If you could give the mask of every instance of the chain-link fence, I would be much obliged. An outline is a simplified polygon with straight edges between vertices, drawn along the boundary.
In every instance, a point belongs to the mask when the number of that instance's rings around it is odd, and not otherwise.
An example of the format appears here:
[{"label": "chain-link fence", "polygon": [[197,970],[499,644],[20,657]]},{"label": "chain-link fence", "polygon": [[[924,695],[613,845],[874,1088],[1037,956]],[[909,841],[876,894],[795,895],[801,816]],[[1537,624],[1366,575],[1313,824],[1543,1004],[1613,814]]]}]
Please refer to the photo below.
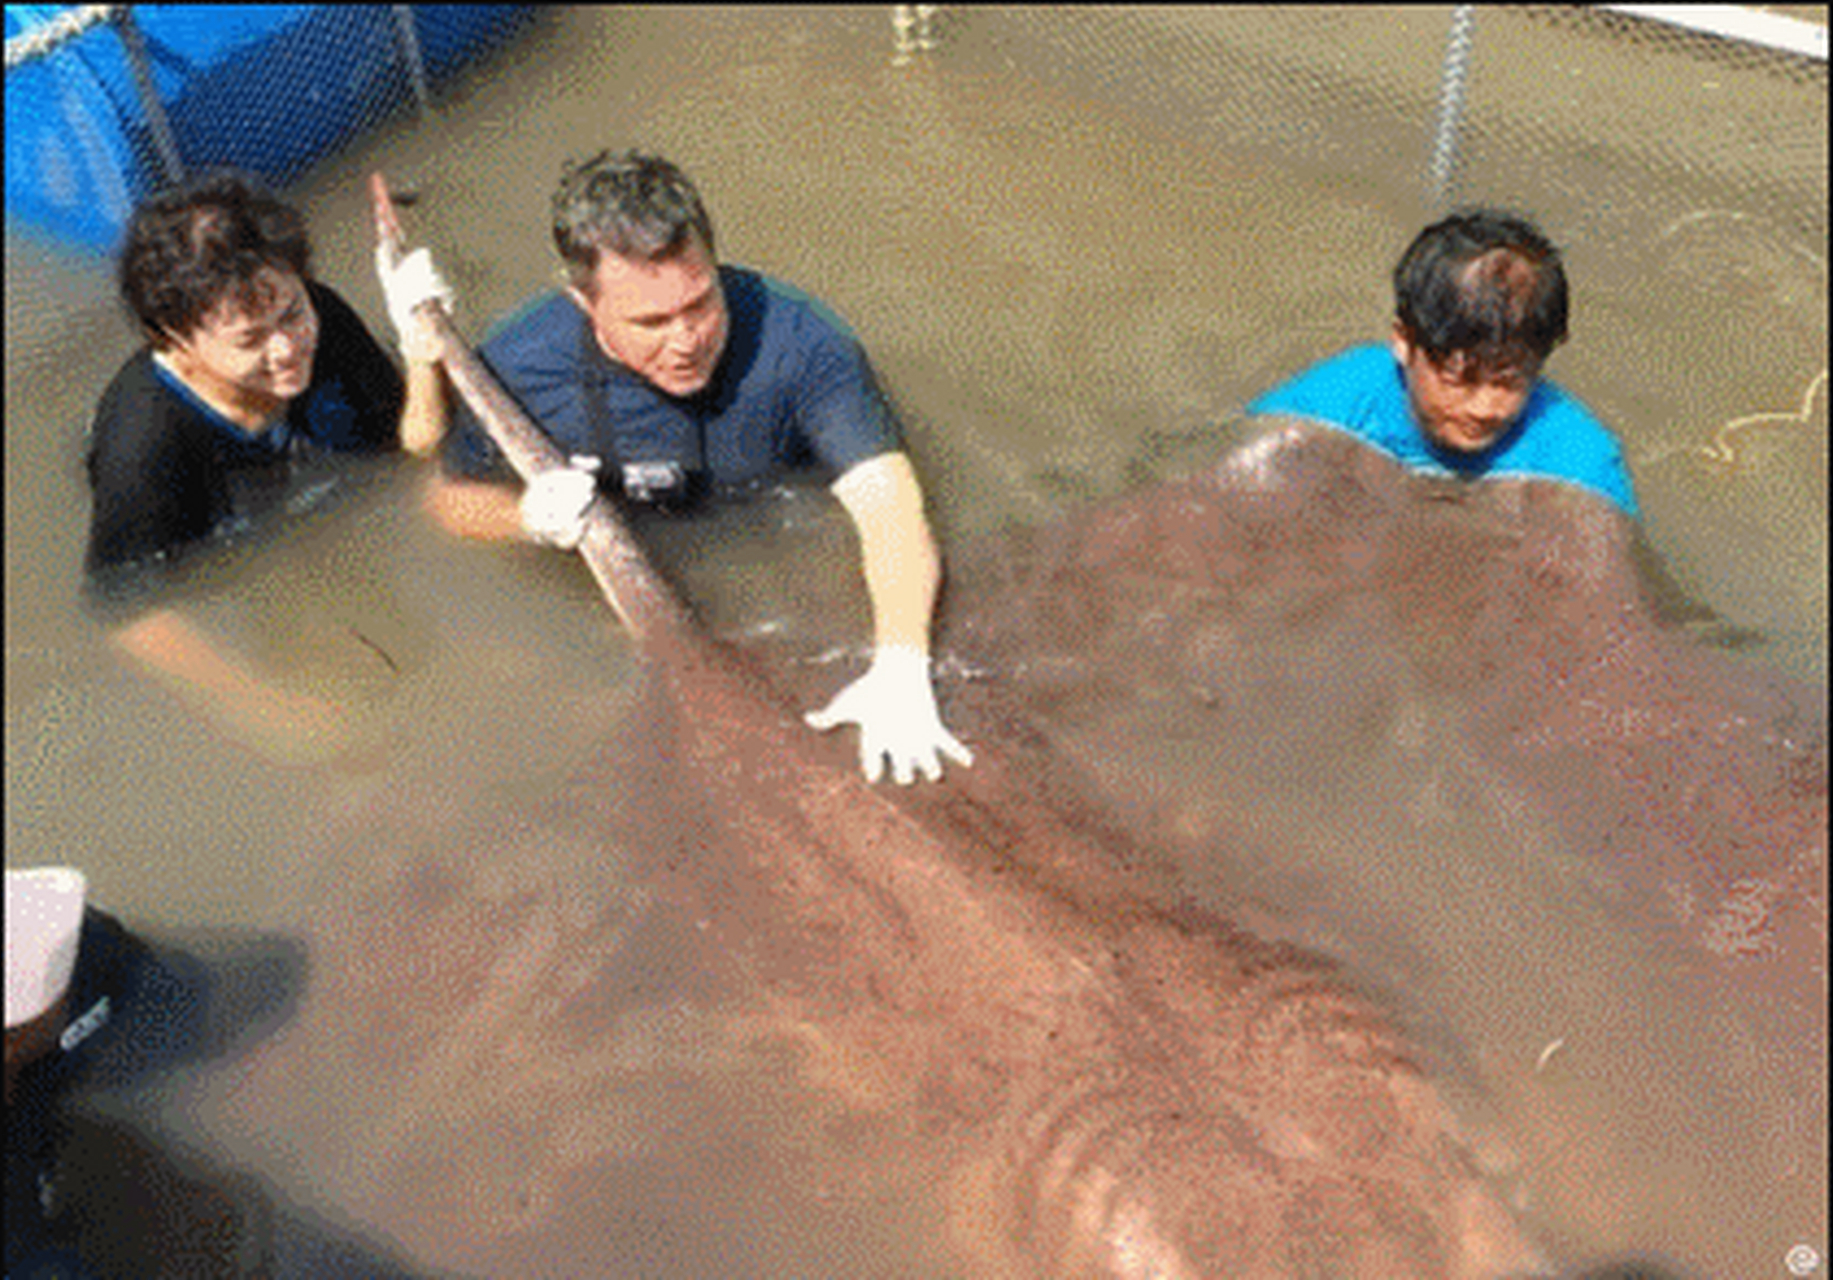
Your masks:
[{"label": "chain-link fence", "polygon": [[1793,236],[1822,245],[1827,235],[1827,144],[1825,26],[1806,20],[1737,10],[1718,35],[1642,15],[1652,6],[1591,7],[1329,8],[1302,6],[1189,14],[1155,8],[979,11],[974,18],[1027,73],[1049,78],[1155,121],[1179,121],[1194,142],[1314,176],[1334,190],[1363,184],[1388,200],[1412,193],[1423,215],[1448,202],[1491,201],[1528,208],[1571,238],[1635,243],[1701,208],[1754,209]]},{"label": "chain-link fence", "polygon": [[[1330,181],[1415,182],[1422,204],[1492,197],[1523,203],[1571,232],[1634,240],[1738,192],[1738,203],[1815,244],[1827,238],[1825,25],[1748,9],[1719,15],[1714,33],[1689,9],[1641,5],[1584,8],[1464,6],[1452,9],[1298,8],[1212,13],[1200,25],[1149,9],[1018,10],[976,17],[1009,45],[1031,48],[1027,70],[1063,78],[1199,130],[1205,143],[1261,152],[1284,167],[1316,169]],[[7,213],[80,245],[109,248],[134,201],[189,168],[236,164],[283,186],[342,141],[420,102],[469,55],[510,35],[527,11],[517,6],[7,6]]]},{"label": "chain-link fence", "polygon": [[[1315,169],[1332,181],[1415,182],[1422,204],[1474,198],[1514,199],[1567,228],[1633,238],[1738,192],[1740,205],[1817,244],[1827,238],[1826,25],[1758,10],[1674,6],[1460,7],[1449,9],[1288,8],[1210,13],[1200,25],[1155,9],[1028,9],[976,16],[1006,44],[1031,48],[1027,71],[1069,79],[1161,118],[1181,118],[1209,144],[1262,152],[1282,166]],[[7,213],[73,242],[107,249],[135,200],[189,168],[236,164],[283,186],[340,142],[417,103],[474,52],[507,38],[526,15],[527,6],[7,6]],[[907,40],[913,7],[895,8],[896,36]]]}]

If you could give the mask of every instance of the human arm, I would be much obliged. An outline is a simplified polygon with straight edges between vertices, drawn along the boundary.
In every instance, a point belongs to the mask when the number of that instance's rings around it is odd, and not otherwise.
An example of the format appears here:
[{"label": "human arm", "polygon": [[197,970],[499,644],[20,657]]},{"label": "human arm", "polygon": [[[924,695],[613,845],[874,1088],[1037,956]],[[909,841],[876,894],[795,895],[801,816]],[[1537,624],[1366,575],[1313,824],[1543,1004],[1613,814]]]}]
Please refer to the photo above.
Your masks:
[{"label": "human arm", "polygon": [[201,706],[206,716],[226,728],[234,737],[282,763],[307,763],[334,755],[351,741],[351,728],[341,709],[331,703],[284,689],[264,678],[252,663],[170,606],[160,606],[115,629],[110,635],[111,645],[160,683]]},{"label": "human arm", "polygon": [[[425,509],[437,524],[456,537],[495,542],[528,540],[555,546],[575,546],[585,509],[596,488],[565,469],[549,472],[525,487],[475,412],[461,402],[441,447],[440,467],[425,489]],[[475,352],[486,371],[558,450],[569,456],[599,454],[603,443],[591,428],[595,378],[580,362],[584,321],[576,305],[563,294],[541,296],[494,330]],[[553,521],[528,521],[530,514],[552,514]]]},{"label": "human arm", "polygon": [[427,510],[437,524],[456,536],[481,541],[527,541],[564,550],[574,550],[584,534],[586,511],[597,491],[598,458],[575,456],[568,467],[552,469],[538,476],[518,494],[508,485],[435,476],[426,490]]},{"label": "human arm", "polygon": [[462,479],[436,473],[428,478],[424,494],[424,508],[435,523],[455,537],[488,542],[526,541],[519,513],[519,497],[509,484]]},{"label": "human arm", "polygon": [[943,756],[965,766],[972,763],[972,754],[942,725],[929,675],[929,629],[941,579],[940,558],[924,513],[921,488],[907,454],[894,452],[877,455],[848,469],[831,487],[860,535],[862,565],[874,623],[874,658],[871,668],[822,709],[806,716],[810,727],[823,731],[848,722],[860,725],[860,763],[869,782],[878,780],[889,757],[893,779],[904,786],[919,772],[931,782],[941,778]]},{"label": "human arm", "polygon": [[404,401],[399,426],[399,443],[407,453],[420,458],[430,456],[444,438],[449,419],[449,406],[439,365],[440,339],[430,319],[420,309],[429,304],[451,310],[456,299],[424,248],[402,256],[393,244],[385,241],[376,248],[376,268],[407,371]]},{"label": "human arm", "polygon": [[407,360],[405,397],[400,425],[400,444],[404,451],[417,458],[430,457],[444,437],[448,421],[449,409],[442,372],[435,356],[416,355],[404,345]]},{"label": "human arm", "polygon": [[941,580],[940,556],[924,513],[921,488],[907,453],[892,451],[853,466],[832,485],[831,491],[851,518],[860,539],[863,571],[873,612],[875,649],[910,648],[928,656],[930,623]]}]

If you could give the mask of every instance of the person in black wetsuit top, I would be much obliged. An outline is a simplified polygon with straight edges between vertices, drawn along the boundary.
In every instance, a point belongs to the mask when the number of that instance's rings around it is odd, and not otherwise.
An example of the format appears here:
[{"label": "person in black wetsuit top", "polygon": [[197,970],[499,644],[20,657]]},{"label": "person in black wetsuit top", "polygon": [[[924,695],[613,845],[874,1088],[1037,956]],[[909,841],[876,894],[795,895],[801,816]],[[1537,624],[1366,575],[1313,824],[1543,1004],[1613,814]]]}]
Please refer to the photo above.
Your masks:
[{"label": "person in black wetsuit top", "polygon": [[93,502],[85,568],[92,597],[102,603],[117,645],[160,677],[192,690],[233,722],[294,729],[306,737],[330,728],[331,710],[313,699],[273,687],[256,668],[151,588],[166,570],[229,534],[262,521],[293,498],[297,474],[334,454],[431,453],[445,433],[446,405],[434,334],[412,315],[422,301],[451,296],[424,251],[399,261],[378,258],[378,270],[407,365],[406,381],[343,297],[312,277],[308,235],[301,215],[241,175],[223,171],[153,197],[134,211],[119,262],[119,287],[147,342],[124,363],[101,398],[89,435],[86,461]]}]

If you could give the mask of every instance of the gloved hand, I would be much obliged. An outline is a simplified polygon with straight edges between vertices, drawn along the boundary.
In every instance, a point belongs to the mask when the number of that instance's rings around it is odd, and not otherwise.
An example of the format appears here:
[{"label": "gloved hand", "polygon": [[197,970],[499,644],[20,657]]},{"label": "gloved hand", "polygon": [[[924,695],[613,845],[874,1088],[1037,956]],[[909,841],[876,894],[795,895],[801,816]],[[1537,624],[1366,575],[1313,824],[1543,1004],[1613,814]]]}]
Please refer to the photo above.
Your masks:
[{"label": "gloved hand", "polygon": [[860,765],[868,782],[875,782],[883,775],[885,758],[890,758],[893,778],[900,785],[908,785],[919,771],[929,782],[941,779],[943,755],[963,766],[972,765],[972,753],[950,734],[941,722],[929,676],[928,654],[913,648],[887,647],[877,650],[872,666],[821,710],[807,714],[804,721],[815,730],[827,730],[844,723],[857,723],[860,729]]},{"label": "gloved hand", "polygon": [[415,312],[428,300],[440,301],[450,314],[455,305],[455,295],[438,271],[427,248],[416,249],[403,257],[390,244],[381,244],[376,250],[376,270],[384,295],[390,320],[400,342],[403,358],[412,363],[432,363],[439,357],[438,339],[431,326]]},{"label": "gloved hand", "polygon": [[563,550],[575,549],[584,535],[586,511],[597,492],[597,473],[602,463],[597,457],[573,456],[566,467],[555,467],[535,477],[525,489],[519,503],[520,519],[525,531],[534,541]]}]

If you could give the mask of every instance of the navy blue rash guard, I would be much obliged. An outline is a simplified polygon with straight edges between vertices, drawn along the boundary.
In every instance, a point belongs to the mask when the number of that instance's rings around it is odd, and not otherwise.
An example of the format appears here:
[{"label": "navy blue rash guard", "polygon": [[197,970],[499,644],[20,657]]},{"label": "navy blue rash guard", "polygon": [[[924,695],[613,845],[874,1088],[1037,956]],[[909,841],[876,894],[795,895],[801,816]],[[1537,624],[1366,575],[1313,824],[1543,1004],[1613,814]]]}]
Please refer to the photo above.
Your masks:
[{"label": "navy blue rash guard", "polygon": [[[721,266],[720,278],[730,317],[726,348],[708,386],[690,397],[672,397],[604,354],[582,309],[561,291],[543,294],[505,322],[483,345],[479,354],[514,398],[564,454],[598,456],[614,488],[622,465],[650,462],[676,464],[699,487],[727,490],[755,486],[791,469],[816,466],[836,477],[861,462],[902,448],[900,433],[859,343],[841,321],[815,300],[784,284],[743,268]],[[512,474],[474,417],[461,411],[447,439],[443,459],[448,474],[475,480],[508,479]]]},{"label": "navy blue rash guard", "polygon": [[255,516],[256,493],[282,491],[293,461],[310,453],[376,453],[396,448],[404,391],[401,375],[349,305],[323,284],[309,283],[308,293],[321,324],[311,384],[289,403],[284,419],[257,437],[249,435],[198,398],[142,349],[125,363],[103,395],[91,429],[87,465],[94,502],[86,563],[91,573],[150,559],[207,539],[239,519]]}]

